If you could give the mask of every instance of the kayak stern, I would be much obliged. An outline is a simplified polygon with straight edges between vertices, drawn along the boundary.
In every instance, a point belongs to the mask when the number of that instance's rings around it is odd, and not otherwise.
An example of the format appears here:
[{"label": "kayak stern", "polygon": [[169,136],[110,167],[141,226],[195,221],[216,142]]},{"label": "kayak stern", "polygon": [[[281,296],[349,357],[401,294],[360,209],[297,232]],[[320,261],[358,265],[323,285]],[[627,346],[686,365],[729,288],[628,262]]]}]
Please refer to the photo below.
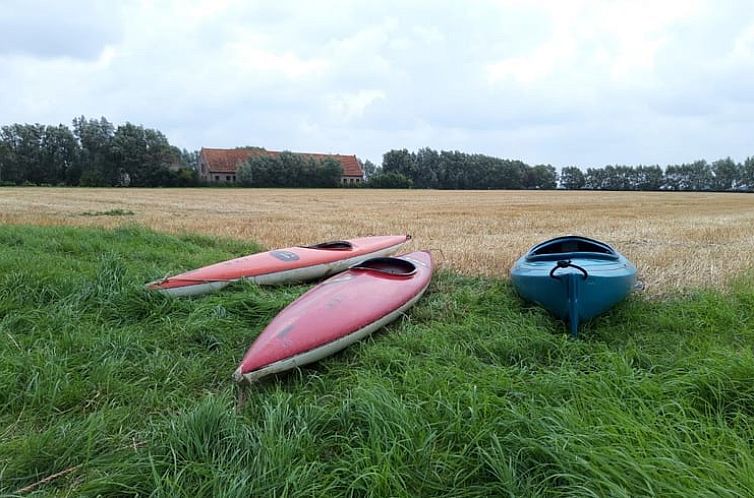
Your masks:
[{"label": "kayak stern", "polygon": [[580,323],[607,311],[627,296],[634,287],[636,280],[636,267],[622,255],[606,244],[583,237],[570,236],[550,240],[535,246],[517,261],[511,270],[511,280],[518,294],[524,299],[538,304],[560,319],[568,323],[571,336],[576,337]]}]

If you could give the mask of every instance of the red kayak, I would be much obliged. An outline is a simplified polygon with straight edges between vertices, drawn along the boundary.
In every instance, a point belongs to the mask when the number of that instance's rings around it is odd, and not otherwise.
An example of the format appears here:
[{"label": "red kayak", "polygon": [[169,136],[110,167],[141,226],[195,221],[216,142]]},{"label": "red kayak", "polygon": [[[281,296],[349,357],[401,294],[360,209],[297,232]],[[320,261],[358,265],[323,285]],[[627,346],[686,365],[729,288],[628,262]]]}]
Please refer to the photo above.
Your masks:
[{"label": "red kayak", "polygon": [[147,289],[159,291],[174,296],[188,296],[208,293],[222,288],[235,281],[246,279],[261,285],[268,285],[311,280],[338,273],[369,258],[391,255],[398,251],[399,247],[410,239],[409,234],[398,236],[376,236],[329,242],[308,246],[293,247],[265,252],[242,257],[215,264],[146,284]]},{"label": "red kayak", "polygon": [[344,348],[397,318],[420,298],[429,285],[433,269],[433,262],[430,252],[420,251],[393,258],[380,257],[367,260],[338,275],[332,277],[308,291],[278,314],[261,333],[248,350],[234,375],[235,380],[251,382],[269,374],[280,372],[319,360]]}]

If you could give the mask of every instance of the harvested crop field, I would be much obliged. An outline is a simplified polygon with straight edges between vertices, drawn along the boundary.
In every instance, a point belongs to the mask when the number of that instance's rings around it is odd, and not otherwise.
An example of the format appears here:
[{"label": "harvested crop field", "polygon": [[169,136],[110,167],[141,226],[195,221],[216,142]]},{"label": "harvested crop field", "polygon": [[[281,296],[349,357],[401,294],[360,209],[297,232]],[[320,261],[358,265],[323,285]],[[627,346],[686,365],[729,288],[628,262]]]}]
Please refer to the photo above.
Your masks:
[{"label": "harvested crop field", "polygon": [[193,232],[258,242],[269,248],[381,233],[411,233],[414,238],[410,248],[433,248],[444,267],[469,275],[506,276],[513,261],[531,245],[543,239],[568,233],[585,235],[607,241],[635,262],[650,294],[660,294],[686,288],[723,285],[742,269],[754,269],[754,195],[718,193],[665,193],[544,191],[436,191],[241,189],[91,189],[52,188],[0,188],[0,223],[9,224],[112,226],[135,223],[169,233]]}]

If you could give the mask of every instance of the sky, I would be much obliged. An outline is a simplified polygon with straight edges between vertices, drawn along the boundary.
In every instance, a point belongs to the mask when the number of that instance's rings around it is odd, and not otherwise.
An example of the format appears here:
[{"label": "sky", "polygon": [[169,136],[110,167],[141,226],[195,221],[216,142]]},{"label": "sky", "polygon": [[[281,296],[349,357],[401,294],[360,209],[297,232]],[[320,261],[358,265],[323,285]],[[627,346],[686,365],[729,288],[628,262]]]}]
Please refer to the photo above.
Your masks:
[{"label": "sky", "polygon": [[183,148],[257,146],[273,150],[351,154],[378,164],[387,150],[429,148],[482,154],[557,166],[601,167],[610,164],[671,164],[730,156],[737,162],[754,155],[754,3],[750,0],[622,0],[314,1],[151,0],[83,1],[0,0],[0,125],[16,123],[70,124],[74,116],[105,117],[116,125],[129,122],[162,131],[173,145]]}]

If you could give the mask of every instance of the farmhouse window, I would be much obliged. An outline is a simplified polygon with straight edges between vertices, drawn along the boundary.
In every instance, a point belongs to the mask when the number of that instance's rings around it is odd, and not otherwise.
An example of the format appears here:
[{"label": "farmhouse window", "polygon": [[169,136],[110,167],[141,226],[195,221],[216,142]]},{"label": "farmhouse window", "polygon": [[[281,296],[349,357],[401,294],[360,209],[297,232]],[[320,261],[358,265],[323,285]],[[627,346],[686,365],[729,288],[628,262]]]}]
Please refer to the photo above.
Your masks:
[{"label": "farmhouse window", "polygon": [[226,175],[226,181],[229,181],[227,182],[231,181],[231,175]]},{"label": "farmhouse window", "polygon": [[215,181],[219,181],[219,177],[220,179],[219,175],[215,175]]}]

